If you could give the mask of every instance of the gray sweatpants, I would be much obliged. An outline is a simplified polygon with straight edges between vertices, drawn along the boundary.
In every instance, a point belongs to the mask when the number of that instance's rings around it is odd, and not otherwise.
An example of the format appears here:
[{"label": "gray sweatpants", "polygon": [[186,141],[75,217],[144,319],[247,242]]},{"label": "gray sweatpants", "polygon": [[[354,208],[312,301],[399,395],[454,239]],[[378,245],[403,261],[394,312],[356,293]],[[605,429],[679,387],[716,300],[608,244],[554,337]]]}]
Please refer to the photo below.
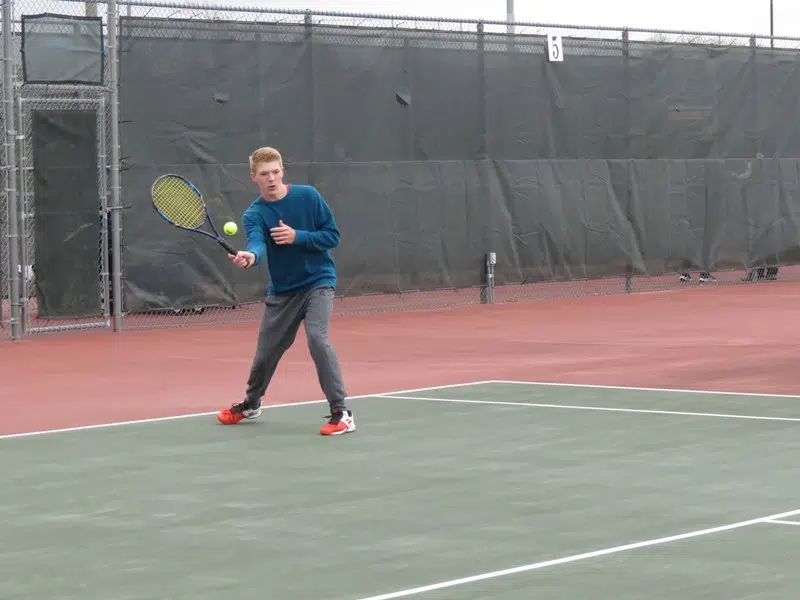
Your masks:
[{"label": "gray sweatpants", "polygon": [[281,296],[267,296],[265,310],[257,341],[257,346],[247,386],[246,401],[253,408],[259,406],[276,369],[279,361],[295,340],[300,324],[304,322],[310,353],[315,364],[319,382],[332,411],[344,409],[346,394],[337,355],[328,340],[329,324],[333,306],[334,290],[327,286],[312,289],[302,294]]}]

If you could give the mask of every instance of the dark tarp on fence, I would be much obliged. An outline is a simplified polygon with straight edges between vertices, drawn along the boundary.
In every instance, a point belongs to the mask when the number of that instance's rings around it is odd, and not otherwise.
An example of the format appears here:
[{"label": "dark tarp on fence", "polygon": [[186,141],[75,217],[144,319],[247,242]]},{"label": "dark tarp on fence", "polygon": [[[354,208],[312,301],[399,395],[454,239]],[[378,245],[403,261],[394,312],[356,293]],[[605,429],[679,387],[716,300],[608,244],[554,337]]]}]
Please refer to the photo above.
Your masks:
[{"label": "dark tarp on fence", "polygon": [[711,270],[796,260],[800,141],[795,97],[800,90],[800,63],[787,55],[746,47],[706,47],[565,38],[565,62],[547,62],[543,37],[507,36],[392,29],[123,18],[121,29],[121,94],[125,246],[123,250],[126,310],[236,304],[263,297],[266,273],[236,271],[215,243],[162,224],[149,205],[149,185],[161,173],[178,172],[199,184],[216,221],[237,220],[257,193],[247,174],[247,155],[259,146],[272,145],[284,152],[288,180],[316,185],[331,205],[342,232],[342,245],[334,253],[340,273],[340,295],[481,285],[485,252],[497,252],[497,283],[620,275],[659,275],[689,268]]},{"label": "dark tarp on fence", "polygon": [[101,206],[98,192],[97,115],[95,111],[37,111],[32,112],[33,135],[34,211],[35,262],[34,266],[38,315],[43,318],[96,316],[101,314],[100,270]]},{"label": "dark tarp on fence", "polygon": [[85,16],[81,17],[45,13],[36,15],[22,15],[22,56],[23,78],[26,83],[103,85],[104,81],[105,53],[102,18]]}]

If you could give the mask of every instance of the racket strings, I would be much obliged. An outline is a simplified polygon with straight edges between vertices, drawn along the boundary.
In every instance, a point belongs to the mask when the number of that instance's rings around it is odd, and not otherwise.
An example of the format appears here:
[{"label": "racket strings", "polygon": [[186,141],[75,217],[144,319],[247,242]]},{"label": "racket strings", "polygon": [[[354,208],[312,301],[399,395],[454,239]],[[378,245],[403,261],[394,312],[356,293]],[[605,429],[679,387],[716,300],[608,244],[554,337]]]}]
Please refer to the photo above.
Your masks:
[{"label": "racket strings", "polygon": [[198,228],[205,220],[205,208],[202,200],[192,188],[179,178],[163,178],[153,191],[153,202],[160,212],[169,220],[179,226],[189,228]]}]

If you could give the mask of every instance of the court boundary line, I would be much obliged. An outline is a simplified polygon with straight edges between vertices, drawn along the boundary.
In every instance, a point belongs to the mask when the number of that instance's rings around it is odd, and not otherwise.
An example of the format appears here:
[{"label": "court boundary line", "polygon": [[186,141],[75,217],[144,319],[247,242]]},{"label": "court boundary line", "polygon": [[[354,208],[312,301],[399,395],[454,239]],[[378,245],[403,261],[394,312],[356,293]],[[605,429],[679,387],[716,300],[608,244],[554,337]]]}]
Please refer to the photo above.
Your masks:
[{"label": "court boundary line", "polygon": [[[124,421],[113,421],[95,424],[45,430],[39,430],[7,434],[0,434],[0,440],[47,435],[52,434],[86,431],[95,429],[153,423],[216,415],[219,411],[210,411],[139,419]],[[393,392],[384,392],[384,394],[400,394],[420,392],[490,384],[497,382],[484,380],[418,388]],[[264,410],[297,406],[302,406],[327,402],[325,399],[312,400],[278,404],[266,404],[262,406]],[[381,397],[380,393],[348,396],[346,400]]]},{"label": "court boundary line", "polygon": [[494,380],[488,383],[499,384],[511,384],[531,386],[572,387],[594,389],[619,390],[627,391],[648,392],[663,392],[668,393],[691,394],[721,395],[771,398],[800,399],[800,395],[767,393],[745,392],[739,392],[715,390],[684,389],[680,388],[657,388],[610,385],[588,384],[557,382],[546,382],[515,380]]},{"label": "court boundary line", "polygon": [[796,521],[789,520],[775,519],[764,520],[764,523],[783,525],[800,526],[800,522]]},{"label": "court boundary line", "polygon": [[563,557],[500,570],[493,571],[461,578],[384,594],[361,598],[360,600],[392,600],[472,583],[546,568],[638,549],[646,547],[668,544],[674,542],[742,528],[800,514],[800,509],[798,509],[755,519],[663,537]]},{"label": "court boundary line", "polygon": [[397,395],[391,394],[378,394],[374,397],[403,400],[466,404],[527,407],[534,408],[552,408],[557,409],[591,411],[667,415],[724,418],[750,420],[800,422],[800,417],[787,417],[752,415],[740,415],[728,413],[707,413],[688,411],[676,411],[652,409],[639,409],[619,407],[612,407],[577,405],[538,403],[514,401],[503,401],[426,397],[420,396]]},{"label": "court boundary line", "polygon": [[[660,392],[690,394],[729,395],[738,396],[800,399],[800,395],[772,394],[763,394],[751,392],[739,392],[670,388],[655,388],[557,382],[545,382],[514,380],[481,380],[475,381],[370,394],[348,396],[348,399],[354,399],[396,397],[401,394],[484,385],[501,384],[528,386],[561,387],[573,387],[589,389],[600,389],[645,392]],[[207,411],[123,421],[113,421],[95,424],[45,430],[37,430],[8,434],[0,434],[0,440],[82,431],[111,427],[152,423],[214,415],[219,411]],[[302,401],[281,404],[263,405],[264,409],[280,408],[323,403],[325,399]],[[428,397],[423,400],[434,400]]]}]

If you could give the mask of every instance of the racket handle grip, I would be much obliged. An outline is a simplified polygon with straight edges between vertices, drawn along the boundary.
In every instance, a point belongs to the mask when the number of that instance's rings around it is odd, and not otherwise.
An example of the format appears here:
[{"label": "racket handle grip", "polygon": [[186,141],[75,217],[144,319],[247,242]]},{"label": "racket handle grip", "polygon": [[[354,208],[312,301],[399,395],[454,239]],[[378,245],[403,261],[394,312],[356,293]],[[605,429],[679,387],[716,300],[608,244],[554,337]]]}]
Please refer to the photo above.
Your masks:
[{"label": "racket handle grip", "polygon": [[217,241],[231,254],[235,256],[238,252],[238,250],[234,249],[227,241],[219,237]]}]

